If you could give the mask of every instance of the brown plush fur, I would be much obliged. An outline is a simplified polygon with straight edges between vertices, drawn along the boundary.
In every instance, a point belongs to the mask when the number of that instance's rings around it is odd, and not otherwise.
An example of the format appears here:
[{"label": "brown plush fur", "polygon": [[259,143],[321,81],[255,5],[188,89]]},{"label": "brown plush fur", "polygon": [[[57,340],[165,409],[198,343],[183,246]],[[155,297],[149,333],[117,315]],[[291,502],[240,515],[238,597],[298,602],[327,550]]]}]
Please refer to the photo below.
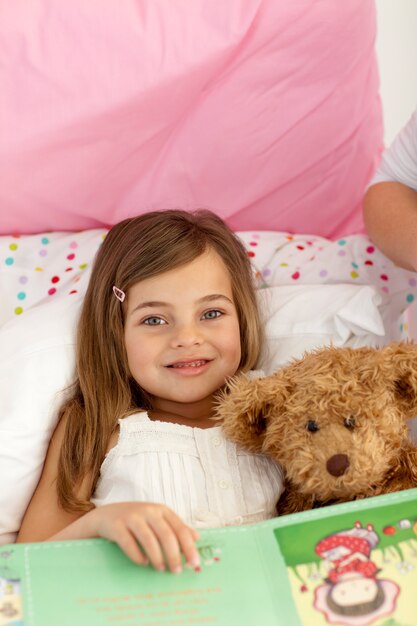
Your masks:
[{"label": "brown plush fur", "polygon": [[405,489],[417,486],[417,448],[408,438],[407,420],[417,415],[417,346],[411,343],[394,343],[382,348],[342,348],[326,347],[309,353],[268,377],[251,381],[243,374],[231,381],[219,404],[218,413],[226,436],[250,451],[264,453],[279,462],[284,469],[286,477],[286,491],[278,505],[278,513],[289,513],[308,509],[321,504],[341,502]]}]

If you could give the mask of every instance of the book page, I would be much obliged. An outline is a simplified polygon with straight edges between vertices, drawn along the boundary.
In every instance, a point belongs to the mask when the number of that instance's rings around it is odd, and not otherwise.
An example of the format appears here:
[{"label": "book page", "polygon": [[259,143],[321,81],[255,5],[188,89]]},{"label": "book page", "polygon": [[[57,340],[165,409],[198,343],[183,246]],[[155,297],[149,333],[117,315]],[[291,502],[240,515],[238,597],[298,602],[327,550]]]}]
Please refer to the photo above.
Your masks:
[{"label": "book page", "polygon": [[[276,593],[271,593],[270,576],[259,553],[256,525],[242,527],[202,531],[199,545],[201,568],[187,568],[179,575],[155,571],[150,567],[141,567],[134,564],[115,545],[100,539],[9,546],[4,552],[0,574],[4,587],[2,596],[0,590],[0,626],[113,626],[188,626],[193,625],[232,626],[255,626],[262,614],[262,626],[288,626],[288,620],[280,621],[279,590],[287,586],[286,596],[289,609],[298,623],[290,596],[290,590],[278,544],[274,540],[272,546],[277,559],[273,584]],[[273,541],[272,529],[269,534]]]},{"label": "book page", "polygon": [[[285,560],[293,597],[301,623],[305,626],[326,626],[330,624],[345,626],[417,626],[417,489],[414,493],[410,492],[381,497],[341,506],[338,513],[327,516],[324,508],[320,517],[304,515],[302,523],[285,525],[274,529],[274,534]],[[404,496],[408,493],[413,499],[407,500]]]}]

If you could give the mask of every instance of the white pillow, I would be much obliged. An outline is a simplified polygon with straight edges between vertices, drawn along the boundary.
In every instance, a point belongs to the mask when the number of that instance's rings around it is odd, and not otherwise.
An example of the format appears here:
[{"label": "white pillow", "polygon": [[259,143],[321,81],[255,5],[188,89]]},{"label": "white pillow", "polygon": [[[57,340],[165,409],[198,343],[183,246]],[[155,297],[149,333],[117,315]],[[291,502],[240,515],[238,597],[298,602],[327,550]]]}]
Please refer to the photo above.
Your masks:
[{"label": "white pillow", "polygon": [[258,299],[265,323],[266,341],[259,366],[267,374],[273,372],[293,358],[299,358],[306,350],[325,345],[360,347],[366,345],[383,345],[386,341],[384,326],[378,307],[381,303],[381,298],[371,286],[341,285],[299,285],[267,288],[258,290]]},{"label": "white pillow", "polygon": [[[66,295],[34,307],[18,318],[6,323],[0,331],[0,543],[8,543],[14,539],[23,515],[39,479],[49,440],[57,420],[57,410],[63,398],[63,390],[72,380],[74,364],[74,331],[82,298],[81,294],[74,294],[70,298]],[[383,340],[384,330],[378,310],[379,297],[372,288],[352,285],[311,285],[307,286],[291,286],[259,290],[259,296],[266,323],[267,343],[271,352],[263,354],[262,367],[268,372],[310,348],[329,343],[332,339],[335,345],[374,345]]]},{"label": "white pillow", "polygon": [[74,356],[74,331],[81,299],[58,299],[28,311],[25,316],[8,323],[0,331],[0,544],[13,541],[23,515],[39,479],[48,444],[57,420],[57,410],[63,398],[63,391],[73,378]]}]

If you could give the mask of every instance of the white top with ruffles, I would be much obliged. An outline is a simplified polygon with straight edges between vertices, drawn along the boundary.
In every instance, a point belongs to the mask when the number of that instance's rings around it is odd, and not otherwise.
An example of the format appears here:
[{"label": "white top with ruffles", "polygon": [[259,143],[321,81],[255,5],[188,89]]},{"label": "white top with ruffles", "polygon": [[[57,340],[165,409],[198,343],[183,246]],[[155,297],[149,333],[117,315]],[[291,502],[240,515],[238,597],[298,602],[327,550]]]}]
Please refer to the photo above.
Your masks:
[{"label": "white top with ruffles", "polygon": [[162,503],[174,510],[185,522],[197,528],[246,524],[268,519],[276,515],[276,504],[283,490],[283,474],[279,465],[265,456],[248,452],[225,438],[220,426],[204,429],[172,423],[151,420],[144,411],[119,420],[120,432],[116,446],[109,451],[102,465],[100,476],[92,500],[95,506],[124,501],[137,501]]}]

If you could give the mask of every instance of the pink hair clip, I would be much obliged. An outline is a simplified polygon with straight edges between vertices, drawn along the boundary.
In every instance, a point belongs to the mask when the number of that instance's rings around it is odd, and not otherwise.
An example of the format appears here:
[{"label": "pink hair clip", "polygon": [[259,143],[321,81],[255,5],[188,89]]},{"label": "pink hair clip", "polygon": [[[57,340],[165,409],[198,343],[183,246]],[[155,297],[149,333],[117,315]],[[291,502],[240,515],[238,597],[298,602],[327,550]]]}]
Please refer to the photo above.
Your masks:
[{"label": "pink hair clip", "polygon": [[125,299],[126,295],[125,292],[115,286],[113,286],[113,292],[116,297],[119,301],[123,303]]}]

